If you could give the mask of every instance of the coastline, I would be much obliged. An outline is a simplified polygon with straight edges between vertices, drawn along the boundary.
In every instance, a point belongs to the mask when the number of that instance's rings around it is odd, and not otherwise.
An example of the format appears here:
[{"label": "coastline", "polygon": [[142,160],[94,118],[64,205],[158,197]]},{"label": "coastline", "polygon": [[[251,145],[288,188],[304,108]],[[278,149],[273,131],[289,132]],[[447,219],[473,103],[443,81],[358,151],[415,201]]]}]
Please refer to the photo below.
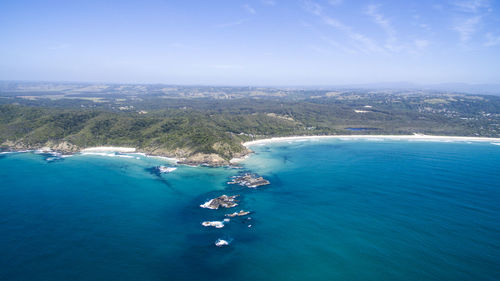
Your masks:
[{"label": "coastline", "polygon": [[[241,163],[248,159],[254,152],[249,148],[253,146],[284,142],[329,139],[352,140],[404,140],[413,141],[468,142],[489,142],[495,145],[500,145],[500,138],[477,137],[463,136],[440,136],[417,134],[412,135],[324,135],[302,136],[276,137],[260,139],[241,143],[247,150],[247,152],[237,157],[232,158],[224,165],[218,162],[205,159],[188,162],[186,162],[186,158],[181,158],[169,157],[162,155],[149,154],[132,147],[104,146],[92,147],[71,151],[67,151],[59,149],[55,149],[50,147],[44,147],[36,149],[24,149],[4,151],[1,154],[11,153],[34,152],[61,154],[63,158],[75,155],[97,155],[108,156],[107,153],[119,153],[137,155],[154,158],[161,159],[168,162],[173,162],[176,164],[192,166],[209,166],[214,167],[229,166]],[[122,155],[118,156],[131,158],[134,156]]]},{"label": "coastline", "polygon": [[129,153],[133,153],[137,151],[137,149],[132,147],[121,147],[105,146],[101,146],[99,147],[91,147],[80,150],[80,153],[89,152],[110,152]]},{"label": "coastline", "polygon": [[[77,155],[90,155],[107,156],[127,158],[136,158],[136,156],[144,156],[144,157],[160,159],[168,162],[172,162],[176,164],[181,161],[181,159],[159,155],[148,154],[138,151],[138,149],[130,147],[99,146],[101,147],[91,147],[83,149],[73,152],[61,151],[57,149],[53,149],[49,147],[44,147],[36,149],[24,149],[16,150],[16,149],[5,151],[0,152],[0,155],[4,154],[17,153],[27,153],[32,152],[38,154],[44,153],[51,154],[63,158],[69,157]],[[118,155],[112,154],[110,153],[118,153]]]},{"label": "coastline", "polygon": [[261,145],[265,144],[291,141],[304,140],[327,139],[347,139],[351,140],[360,139],[375,139],[398,140],[407,140],[430,141],[455,141],[478,142],[500,142],[500,138],[475,137],[459,136],[436,136],[430,135],[416,134],[414,135],[330,135],[308,136],[299,136],[281,137],[277,137],[255,140],[242,143],[242,145],[248,148],[255,145]]},{"label": "coastline", "polygon": [[[158,155],[148,154],[141,152],[136,148],[130,147],[125,147],[103,146],[98,147],[91,147],[80,150],[78,153],[82,155],[96,155],[107,156],[106,153],[114,152],[115,153],[120,153],[127,154],[122,156],[137,155],[144,156],[144,157],[160,159],[169,162],[173,162],[176,164],[181,161],[180,159]],[[132,157],[134,156],[129,156]]]}]

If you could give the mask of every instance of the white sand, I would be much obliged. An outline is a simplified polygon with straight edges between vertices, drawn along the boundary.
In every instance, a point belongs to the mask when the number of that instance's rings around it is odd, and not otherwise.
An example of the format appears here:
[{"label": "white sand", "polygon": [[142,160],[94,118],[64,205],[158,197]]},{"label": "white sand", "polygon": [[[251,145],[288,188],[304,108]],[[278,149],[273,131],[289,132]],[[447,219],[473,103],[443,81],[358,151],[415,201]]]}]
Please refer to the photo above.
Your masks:
[{"label": "white sand", "polygon": [[113,152],[128,153],[132,153],[136,151],[136,148],[128,147],[106,147],[102,146],[104,147],[92,147],[81,150],[81,152]]},{"label": "white sand", "polygon": [[346,139],[350,140],[361,139],[384,140],[382,139],[401,140],[433,141],[457,141],[480,142],[499,142],[500,138],[471,137],[453,136],[434,136],[418,134],[413,135],[337,135],[315,136],[301,136],[283,137],[279,137],[250,141],[242,144],[247,147],[271,143],[293,141],[298,141],[312,139]]},{"label": "white sand", "polygon": [[[83,155],[96,155],[112,157],[133,158],[140,159],[138,156],[148,157],[160,159],[169,162],[178,163],[180,160],[176,158],[172,158],[161,156],[151,155],[139,152],[135,152],[138,150],[132,147],[119,147],[104,146],[100,147],[92,147],[81,150],[80,153]],[[110,152],[126,153],[128,155],[120,155],[110,154]]]},{"label": "white sand", "polygon": [[129,158],[137,158],[131,155],[120,155],[112,154],[101,152],[82,152],[81,155],[93,155],[109,157]]}]

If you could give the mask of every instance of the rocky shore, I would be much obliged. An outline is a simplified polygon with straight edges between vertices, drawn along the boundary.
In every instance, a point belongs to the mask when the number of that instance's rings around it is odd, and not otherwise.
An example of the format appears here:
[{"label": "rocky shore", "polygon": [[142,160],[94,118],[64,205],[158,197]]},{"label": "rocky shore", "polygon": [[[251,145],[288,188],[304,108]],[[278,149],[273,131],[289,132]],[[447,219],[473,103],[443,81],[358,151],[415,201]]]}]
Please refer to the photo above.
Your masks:
[{"label": "rocky shore", "polygon": [[76,153],[80,152],[81,148],[77,146],[66,141],[60,142],[50,142],[50,141],[40,145],[28,145],[22,142],[5,141],[1,145],[3,151],[25,151],[30,150],[37,151],[35,150],[41,151],[59,153],[63,155],[67,155]]},{"label": "rocky shore", "polygon": [[[151,148],[147,147],[145,148],[133,149],[137,153],[143,153],[149,156],[154,156],[178,159],[177,163],[182,165],[197,166],[220,167],[231,165],[231,161],[215,153],[194,153],[188,149],[182,149],[178,148],[173,150],[169,150],[160,148]],[[90,149],[97,149],[94,147],[84,147],[78,146],[67,141],[55,142],[57,141],[50,141],[40,144],[27,144],[22,141],[8,141],[1,142],[0,151],[43,151],[53,153],[58,153],[62,155],[69,155],[81,152]],[[234,155],[235,158],[242,159],[253,151],[246,148],[243,151]],[[107,148],[114,148],[112,147],[104,147]],[[108,149],[107,151],[112,151]]]}]

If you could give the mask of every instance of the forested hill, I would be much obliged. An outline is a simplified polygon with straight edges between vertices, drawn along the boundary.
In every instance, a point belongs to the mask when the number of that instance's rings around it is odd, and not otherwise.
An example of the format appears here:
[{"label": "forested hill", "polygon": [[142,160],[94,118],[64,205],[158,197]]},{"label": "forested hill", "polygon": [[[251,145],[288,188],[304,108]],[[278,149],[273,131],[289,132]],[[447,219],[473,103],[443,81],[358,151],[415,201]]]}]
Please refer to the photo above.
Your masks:
[{"label": "forested hill", "polygon": [[414,92],[387,93],[387,92],[308,90],[279,91],[274,89],[267,91],[260,89],[258,93],[249,93],[247,89],[233,89],[233,95],[226,89],[211,88],[199,98],[187,94],[183,97],[146,93],[142,94],[86,92],[74,96],[65,92],[30,91],[29,93],[12,90],[0,94],[0,141],[3,149],[19,149],[48,147],[65,152],[75,152],[86,147],[110,145],[117,146],[133,146],[144,152],[161,155],[187,158],[187,162],[198,163],[209,162],[224,164],[230,159],[248,153],[241,143],[249,140],[274,136],[342,134],[410,134],[417,133],[441,135],[500,137],[500,98],[492,96],[474,96],[462,94]]}]

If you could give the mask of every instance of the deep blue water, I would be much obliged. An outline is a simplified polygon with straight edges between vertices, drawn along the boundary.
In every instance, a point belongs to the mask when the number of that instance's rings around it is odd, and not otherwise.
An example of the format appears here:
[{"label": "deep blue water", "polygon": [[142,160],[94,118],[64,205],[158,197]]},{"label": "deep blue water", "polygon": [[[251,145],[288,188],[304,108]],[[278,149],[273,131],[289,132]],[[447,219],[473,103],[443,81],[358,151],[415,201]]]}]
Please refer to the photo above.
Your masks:
[{"label": "deep blue water", "polygon": [[[161,161],[142,157],[135,159],[94,156],[76,156],[50,163],[42,156],[28,153],[0,155],[0,280],[500,280],[500,146],[487,143],[439,143],[435,142],[322,140],[267,145],[252,147],[257,153],[245,162],[245,169],[261,174],[273,182],[268,187],[252,190],[225,184],[229,177],[240,171],[233,169],[180,167],[172,173],[160,177],[148,171]],[[222,194],[241,194],[240,206],[229,210],[208,210],[199,207],[204,201]],[[252,210],[251,219],[235,218],[222,229],[206,228],[199,224],[205,220],[221,220],[224,214],[240,209]],[[217,248],[213,244],[218,237],[233,240],[228,248]]]}]

